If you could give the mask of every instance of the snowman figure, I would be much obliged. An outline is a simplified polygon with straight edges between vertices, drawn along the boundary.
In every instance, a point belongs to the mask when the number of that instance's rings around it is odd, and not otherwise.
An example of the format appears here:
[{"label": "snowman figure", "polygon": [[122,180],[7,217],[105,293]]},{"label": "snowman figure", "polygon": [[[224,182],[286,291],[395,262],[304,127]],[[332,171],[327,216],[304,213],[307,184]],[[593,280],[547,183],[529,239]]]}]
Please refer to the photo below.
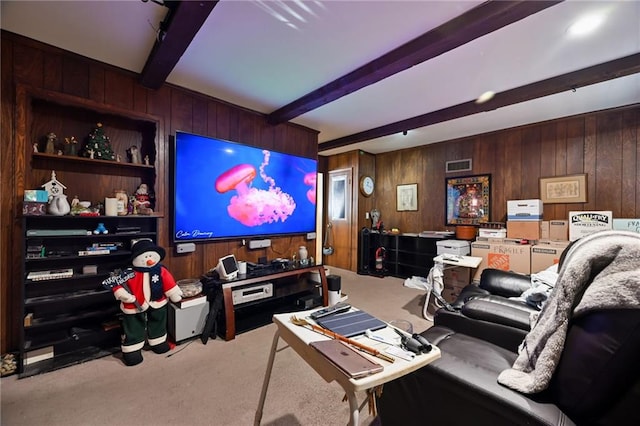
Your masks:
[{"label": "snowman figure", "polygon": [[153,351],[158,354],[165,353],[171,349],[167,341],[167,331],[168,299],[174,302],[179,302],[182,298],[182,290],[177,286],[173,276],[160,262],[165,256],[165,250],[148,239],[143,239],[134,243],[132,247],[132,267],[123,272],[119,277],[114,277],[116,282],[111,288],[116,299],[121,301],[120,307],[124,314],[123,323],[123,337],[121,346],[124,363],[128,366],[137,365],[143,361],[142,350],[146,340]]}]

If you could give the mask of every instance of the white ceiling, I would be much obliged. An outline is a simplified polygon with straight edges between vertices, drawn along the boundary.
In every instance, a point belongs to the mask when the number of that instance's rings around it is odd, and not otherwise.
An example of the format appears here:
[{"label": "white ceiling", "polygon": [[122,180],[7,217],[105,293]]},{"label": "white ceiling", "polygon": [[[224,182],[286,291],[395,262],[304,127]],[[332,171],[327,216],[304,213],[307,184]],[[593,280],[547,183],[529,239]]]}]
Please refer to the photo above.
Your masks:
[{"label": "white ceiling", "polygon": [[[170,83],[193,90],[263,113],[270,113],[482,3],[478,1],[318,0],[277,1],[273,0],[221,0],[167,79]],[[566,1],[295,118],[290,121],[318,130],[321,143],[473,100],[488,89],[498,93],[541,80],[640,52],[640,1]],[[2,28],[140,74],[148,57],[167,9],[151,1],[1,1]],[[598,84],[409,131],[408,135],[396,134],[321,152],[326,155],[357,149],[378,153],[431,143],[554,118],[640,102],[640,73]],[[584,37],[572,37],[567,32],[569,25],[584,15],[604,13],[605,20],[594,33]]]}]

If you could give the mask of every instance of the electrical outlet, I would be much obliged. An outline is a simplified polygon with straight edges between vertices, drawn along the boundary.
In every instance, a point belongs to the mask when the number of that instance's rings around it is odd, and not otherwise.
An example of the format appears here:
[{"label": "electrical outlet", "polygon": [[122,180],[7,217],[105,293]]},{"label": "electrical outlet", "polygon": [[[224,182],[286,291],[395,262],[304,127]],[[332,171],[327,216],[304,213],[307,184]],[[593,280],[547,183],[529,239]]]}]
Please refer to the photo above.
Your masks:
[{"label": "electrical outlet", "polygon": [[370,214],[369,212],[365,212],[365,219],[369,220],[370,218]]},{"label": "electrical outlet", "polygon": [[181,244],[177,244],[176,247],[176,252],[179,253],[188,253],[193,252],[197,249],[194,243],[183,243]]}]

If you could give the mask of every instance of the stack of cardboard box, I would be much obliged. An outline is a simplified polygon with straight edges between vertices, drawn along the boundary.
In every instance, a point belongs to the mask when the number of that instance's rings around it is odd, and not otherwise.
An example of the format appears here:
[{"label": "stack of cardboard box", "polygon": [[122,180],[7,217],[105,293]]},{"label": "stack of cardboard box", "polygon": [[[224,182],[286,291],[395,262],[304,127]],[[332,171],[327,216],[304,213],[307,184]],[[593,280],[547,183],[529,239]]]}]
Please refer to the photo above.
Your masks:
[{"label": "stack of cardboard box", "polygon": [[509,200],[507,203],[507,238],[514,239],[532,240],[536,241],[543,238],[542,220],[543,218],[543,204],[542,200],[536,199],[528,200]]},{"label": "stack of cardboard box", "polygon": [[558,263],[561,255],[570,242],[600,230],[621,229],[640,232],[640,219],[612,219],[612,211],[569,211],[568,220],[543,220],[543,201],[536,199],[529,200],[508,200],[507,205],[506,238],[478,236],[470,245],[471,256],[482,258],[480,265],[473,273],[467,268],[455,268],[445,269],[444,281],[445,285],[444,297],[448,300],[454,300],[460,290],[472,280],[477,283],[484,269],[493,268],[528,274],[538,273]]},{"label": "stack of cardboard box", "polygon": [[471,244],[471,256],[483,257],[483,261],[477,269],[474,275],[474,281],[478,281],[483,270],[487,268],[495,268],[528,274],[537,273],[559,262],[560,256],[570,242],[597,231],[612,229],[612,211],[570,211],[568,220],[543,220],[543,204],[541,200],[509,200],[507,207],[507,238],[501,239],[489,238],[479,239]]},{"label": "stack of cardboard box", "polygon": [[[468,267],[445,265],[443,272],[443,278],[444,288],[442,294],[443,298],[449,302],[453,302],[459,295],[462,289],[471,282],[471,271]],[[470,245],[469,241],[457,240],[443,240],[436,243],[438,255],[449,254],[460,256],[468,256],[470,253]]]}]

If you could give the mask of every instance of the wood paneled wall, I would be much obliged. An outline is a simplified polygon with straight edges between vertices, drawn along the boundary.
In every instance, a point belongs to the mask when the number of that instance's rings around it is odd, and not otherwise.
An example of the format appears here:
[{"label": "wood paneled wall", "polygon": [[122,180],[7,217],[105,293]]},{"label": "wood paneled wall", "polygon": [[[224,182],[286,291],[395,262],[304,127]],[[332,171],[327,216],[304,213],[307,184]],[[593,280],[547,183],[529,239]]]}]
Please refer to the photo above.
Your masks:
[{"label": "wood paneled wall", "polygon": [[[317,158],[317,131],[293,124],[269,125],[264,115],[171,85],[166,85],[155,91],[144,88],[137,82],[138,75],[81,57],[53,47],[3,31],[1,42],[1,130],[0,181],[2,188],[0,203],[0,220],[2,232],[0,236],[0,280],[1,340],[2,352],[16,348],[19,328],[22,320],[18,288],[22,285],[21,271],[22,235],[20,218],[23,190],[28,186],[45,182],[33,183],[29,178],[30,167],[24,155],[31,143],[16,128],[16,85],[21,84],[75,96],[129,111],[148,114],[159,117],[161,124],[157,137],[156,184],[157,193],[165,194],[156,200],[156,210],[165,216],[159,220],[159,244],[167,248],[167,256],[163,263],[168,266],[176,279],[198,277],[216,264],[219,257],[232,253],[240,259],[255,261],[265,255],[269,260],[278,257],[290,257],[300,244],[309,245],[304,236],[272,238],[272,248],[250,251],[238,241],[198,244],[195,253],[177,255],[171,246],[170,181],[170,136],[179,130],[241,142],[251,145],[312,158]],[[315,256],[315,252],[310,245],[310,255]]]},{"label": "wood paneled wall", "polygon": [[[361,227],[370,225],[364,214],[374,208],[380,209],[385,228],[397,227],[404,232],[445,229],[445,177],[490,173],[492,177],[492,221],[505,220],[507,199],[539,198],[538,177],[587,173],[588,202],[583,204],[548,204],[544,210],[545,219],[567,218],[568,211],[581,209],[612,210],[615,217],[640,217],[640,106],[594,113],[373,156],[361,150],[320,159],[321,172],[348,167],[353,169],[354,210],[352,232],[348,235],[333,235],[349,241],[351,252],[325,257],[325,263],[356,271],[357,235]],[[179,130],[244,142],[252,145],[310,157],[317,156],[317,132],[300,126],[285,124],[270,127],[264,116],[197,93],[169,85],[154,92],[139,85],[135,74],[106,65],[3,31],[1,43],[0,180],[3,188],[0,201],[0,324],[2,353],[17,347],[17,331],[22,321],[16,287],[22,285],[20,274],[21,241],[20,218],[20,203],[29,168],[24,159],[26,137],[15,132],[15,85],[20,83],[85,98],[108,105],[160,117],[162,124],[158,135],[156,187],[161,186],[166,196],[157,202],[157,209],[166,215],[160,221],[159,244],[170,249],[169,173],[170,158],[169,137]],[[233,253],[240,258],[256,261],[260,256],[287,257],[301,244],[307,244],[302,237],[273,239],[273,246],[269,249],[250,251],[235,241],[199,245],[195,253],[177,256],[171,248],[165,262],[177,279],[198,276],[210,267],[220,256]],[[396,212],[396,185],[418,182],[419,207],[417,212]],[[445,174],[445,162],[465,158],[473,158],[472,172]],[[358,191],[358,179],[365,174],[374,175],[377,188],[373,197],[363,197]]]},{"label": "wood paneled wall", "polygon": [[[445,182],[448,177],[491,173],[491,221],[506,221],[506,200],[540,198],[539,178],[583,173],[587,175],[588,198],[586,203],[572,204],[545,204],[544,219],[566,219],[570,210],[611,210],[615,218],[640,218],[640,105],[593,113],[414,148],[376,155],[376,188],[374,204],[382,213],[385,228],[398,227],[403,233],[445,229]],[[396,184],[418,183],[419,207],[417,212],[396,212]],[[445,162],[467,158],[473,159],[473,171],[445,174]]]}]

